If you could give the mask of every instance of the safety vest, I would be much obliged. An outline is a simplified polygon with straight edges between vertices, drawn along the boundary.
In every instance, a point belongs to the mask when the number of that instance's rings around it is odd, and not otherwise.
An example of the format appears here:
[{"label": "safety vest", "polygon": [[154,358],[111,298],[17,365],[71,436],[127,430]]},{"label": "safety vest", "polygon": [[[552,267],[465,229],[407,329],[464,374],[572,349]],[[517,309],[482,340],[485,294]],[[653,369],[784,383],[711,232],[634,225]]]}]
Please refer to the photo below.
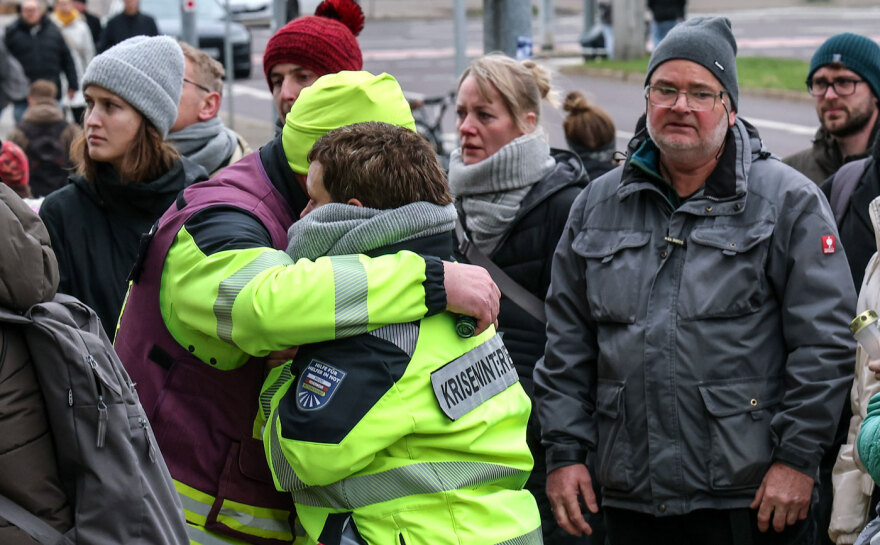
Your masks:
[{"label": "safety vest", "polygon": [[[186,519],[194,526],[255,544],[276,545],[293,541],[291,526],[293,507],[290,496],[276,491],[266,462],[262,441],[255,437],[255,415],[265,366],[263,358],[253,358],[244,365],[233,370],[219,370],[191,354],[196,348],[178,345],[165,325],[160,309],[160,279],[167,254],[178,232],[194,213],[211,206],[234,206],[249,212],[259,219],[270,235],[275,249],[287,248],[286,228],[295,220],[290,207],[270,181],[260,160],[258,151],[229,167],[210,180],[189,186],[160,220],[143,243],[120,320],[115,347],[137,388],[141,402],[149,417],[158,442],[183,503]],[[211,543],[207,537],[193,542]]]}]

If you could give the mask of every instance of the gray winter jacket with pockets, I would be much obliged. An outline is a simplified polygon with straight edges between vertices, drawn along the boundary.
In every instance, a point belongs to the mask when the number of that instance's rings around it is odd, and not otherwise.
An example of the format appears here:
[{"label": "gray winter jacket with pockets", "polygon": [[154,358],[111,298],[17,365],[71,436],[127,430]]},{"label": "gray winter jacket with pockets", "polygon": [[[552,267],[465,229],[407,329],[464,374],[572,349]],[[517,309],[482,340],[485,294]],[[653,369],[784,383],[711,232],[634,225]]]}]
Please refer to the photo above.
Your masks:
[{"label": "gray winter jacket with pockets", "polygon": [[771,464],[777,460],[813,476],[834,432],[852,376],[854,345],[847,326],[855,311],[855,294],[830,207],[816,185],[766,152],[754,128],[738,119],[730,132],[718,166],[698,192],[675,208],[670,202],[668,186],[657,173],[657,152],[642,123],[629,147],[626,164],[589,184],[576,200],[554,258],[550,291],[547,299],[548,341],[545,358],[535,369],[535,397],[547,453],[548,470],[585,461],[602,488],[604,504],[659,516],[683,514],[701,508],[728,509],[748,506]]}]

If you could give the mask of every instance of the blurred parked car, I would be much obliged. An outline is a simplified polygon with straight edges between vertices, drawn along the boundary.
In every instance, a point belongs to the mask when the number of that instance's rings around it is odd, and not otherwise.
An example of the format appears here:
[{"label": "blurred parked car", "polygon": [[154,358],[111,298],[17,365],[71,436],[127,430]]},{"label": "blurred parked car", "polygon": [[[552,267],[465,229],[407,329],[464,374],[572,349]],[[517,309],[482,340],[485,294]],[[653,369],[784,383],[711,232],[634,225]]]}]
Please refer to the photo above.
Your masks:
[{"label": "blurred parked car", "polygon": [[[230,0],[230,10],[233,16],[233,20],[250,25],[270,25],[273,17],[273,0]],[[286,7],[286,20],[291,20],[302,15],[312,15],[322,0],[283,0]],[[222,4],[226,0],[219,0]]]},{"label": "blurred parked car", "polygon": [[[226,11],[217,0],[196,0],[196,28],[198,36],[198,47],[225,66],[225,53]],[[155,18],[160,33],[180,39],[181,35],[181,27],[180,0],[140,0],[140,11]],[[250,76],[252,64],[251,60],[252,38],[250,31],[240,23],[234,21],[230,22],[230,34],[233,52],[234,79],[244,79]],[[111,15],[122,11],[122,0],[113,0],[110,10]]]}]

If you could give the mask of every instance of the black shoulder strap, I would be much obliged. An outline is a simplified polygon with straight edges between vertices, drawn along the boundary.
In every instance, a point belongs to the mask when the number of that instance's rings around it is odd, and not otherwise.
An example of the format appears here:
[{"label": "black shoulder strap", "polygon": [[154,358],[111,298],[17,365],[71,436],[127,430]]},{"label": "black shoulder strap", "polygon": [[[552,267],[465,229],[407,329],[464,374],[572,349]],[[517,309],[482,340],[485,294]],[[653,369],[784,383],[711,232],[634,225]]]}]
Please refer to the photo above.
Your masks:
[{"label": "black shoulder strap", "polygon": [[833,175],[829,201],[837,224],[839,225],[845,214],[848,208],[849,202],[854,190],[867,168],[869,163],[869,158],[864,158],[859,160],[849,162],[840,167],[837,172]]},{"label": "black shoulder strap", "polygon": [[469,240],[459,218],[456,218],[455,233],[460,253],[466,257],[470,263],[485,268],[498,286],[501,292],[518,306],[540,322],[546,324],[547,320],[543,301],[511,278]]},{"label": "black shoulder strap", "polygon": [[2,494],[0,494],[0,515],[5,519],[32,537],[42,545],[65,545],[71,543],[65,536],[53,528],[48,524],[22,507],[18,504]]}]

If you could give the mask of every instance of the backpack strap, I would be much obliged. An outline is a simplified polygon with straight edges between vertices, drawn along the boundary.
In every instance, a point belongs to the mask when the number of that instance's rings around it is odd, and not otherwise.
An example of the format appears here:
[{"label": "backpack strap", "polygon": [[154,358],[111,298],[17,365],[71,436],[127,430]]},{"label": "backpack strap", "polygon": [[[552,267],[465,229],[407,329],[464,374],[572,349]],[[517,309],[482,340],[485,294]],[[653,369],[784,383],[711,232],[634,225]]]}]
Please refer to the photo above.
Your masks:
[{"label": "backpack strap", "polygon": [[829,201],[836,221],[839,226],[848,208],[849,202],[854,190],[865,171],[867,170],[869,158],[865,158],[858,160],[849,162],[845,164],[833,175],[831,183],[831,191]]},{"label": "backpack strap", "polygon": [[20,529],[28,534],[42,545],[64,545],[72,543],[65,536],[45,522],[16,503],[4,495],[0,493],[0,515],[8,521]]},{"label": "backpack strap", "polygon": [[501,292],[523,310],[545,325],[547,320],[543,301],[514,280],[508,275],[470,241],[461,223],[460,218],[457,217],[455,223],[455,233],[460,253],[466,257],[470,263],[485,268],[498,286]]}]

